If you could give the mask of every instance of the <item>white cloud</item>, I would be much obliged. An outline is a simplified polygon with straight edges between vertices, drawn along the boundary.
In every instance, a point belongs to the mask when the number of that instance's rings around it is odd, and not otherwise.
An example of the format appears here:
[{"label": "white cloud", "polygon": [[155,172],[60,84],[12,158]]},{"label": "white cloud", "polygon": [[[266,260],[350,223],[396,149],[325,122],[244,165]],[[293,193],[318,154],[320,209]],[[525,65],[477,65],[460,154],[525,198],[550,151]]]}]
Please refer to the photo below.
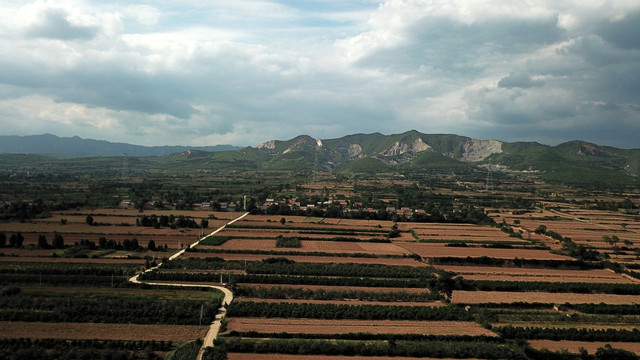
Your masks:
[{"label": "white cloud", "polygon": [[109,3],[39,0],[31,3],[9,2],[0,3],[0,41],[4,47],[0,62],[0,119],[6,130],[17,133],[60,132],[120,141],[124,135],[132,143],[199,144],[213,142],[255,145],[271,138],[288,138],[307,132],[314,137],[336,137],[355,132],[401,132],[412,128],[427,132],[454,132],[468,136],[514,139],[536,134],[544,142],[552,132],[555,139],[574,139],[576,133],[594,137],[607,126],[601,119],[615,118],[621,125],[619,143],[632,144],[629,132],[639,114],[640,75],[635,75],[640,64],[639,2],[635,1],[540,1],[390,0],[383,3],[326,1],[293,3],[259,0],[222,2],[185,1]]}]

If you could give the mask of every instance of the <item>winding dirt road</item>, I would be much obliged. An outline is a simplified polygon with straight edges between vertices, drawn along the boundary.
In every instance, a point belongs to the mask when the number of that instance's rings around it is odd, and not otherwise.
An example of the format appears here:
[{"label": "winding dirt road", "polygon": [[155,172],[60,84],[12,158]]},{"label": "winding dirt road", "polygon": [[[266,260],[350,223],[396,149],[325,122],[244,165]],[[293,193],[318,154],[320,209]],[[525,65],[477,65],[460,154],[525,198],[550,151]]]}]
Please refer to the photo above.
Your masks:
[{"label": "winding dirt road", "polygon": [[[205,287],[216,289],[222,291],[225,295],[221,306],[218,310],[215,319],[211,324],[203,342],[203,344],[198,354],[197,360],[201,360],[206,347],[212,347],[214,341],[217,337],[221,325],[221,321],[226,315],[226,306],[230,304],[233,299],[233,293],[225,287],[205,284],[189,283],[170,283],[148,282],[139,280],[139,273],[129,279],[130,282],[138,284],[144,284],[156,286],[194,287],[200,288]],[[247,216],[249,213],[244,213],[243,215],[231,221],[193,243],[189,245],[189,249],[198,245],[200,241],[209,236],[214,235],[223,230],[226,226],[235,222]],[[170,257],[169,261],[176,259],[184,253],[186,249],[182,249]],[[154,267],[147,269],[144,273],[152,272],[162,267],[162,263]]]}]

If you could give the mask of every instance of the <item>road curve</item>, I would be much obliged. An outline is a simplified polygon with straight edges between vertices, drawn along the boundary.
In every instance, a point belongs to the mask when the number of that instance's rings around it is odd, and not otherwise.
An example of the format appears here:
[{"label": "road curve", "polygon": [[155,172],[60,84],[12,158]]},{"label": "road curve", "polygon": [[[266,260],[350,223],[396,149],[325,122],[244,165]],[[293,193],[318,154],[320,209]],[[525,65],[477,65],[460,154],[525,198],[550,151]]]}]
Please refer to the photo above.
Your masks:
[{"label": "road curve", "polygon": [[[135,275],[128,280],[133,283],[157,286],[191,287],[196,287],[200,288],[204,287],[216,289],[222,291],[224,294],[224,298],[214,320],[211,324],[204,339],[203,344],[197,356],[197,360],[201,360],[206,347],[212,347],[214,341],[217,337],[221,324],[222,319],[226,316],[226,307],[230,304],[233,299],[233,293],[228,289],[224,287],[206,284],[186,283],[176,283],[144,282],[139,280],[139,274]],[[229,222],[207,235],[199,239],[195,242],[189,245],[189,249],[196,246],[206,237],[216,234],[222,230],[228,225],[233,223],[247,216],[250,213],[244,213],[243,215]],[[182,249],[170,257],[169,261],[176,259],[184,253],[186,249]],[[162,266],[162,262],[158,265],[148,269],[142,273],[146,273],[154,271]]]}]

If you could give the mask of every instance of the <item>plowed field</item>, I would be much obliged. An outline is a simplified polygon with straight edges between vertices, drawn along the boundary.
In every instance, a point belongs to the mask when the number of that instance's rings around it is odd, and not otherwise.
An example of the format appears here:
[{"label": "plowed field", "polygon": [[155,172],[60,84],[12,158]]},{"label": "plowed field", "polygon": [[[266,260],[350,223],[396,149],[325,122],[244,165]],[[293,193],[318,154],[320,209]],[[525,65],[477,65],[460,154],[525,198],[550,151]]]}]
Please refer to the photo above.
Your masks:
[{"label": "plowed field", "polygon": [[229,330],[244,331],[253,331],[271,333],[285,332],[290,333],[325,334],[363,333],[382,334],[409,334],[446,335],[497,336],[492,332],[474,322],[452,321],[402,321],[380,320],[373,321],[367,320],[327,320],[305,319],[276,319],[254,318],[229,318],[228,323]]},{"label": "plowed field", "polygon": [[575,341],[563,341],[541,340],[529,340],[528,342],[533,348],[540,349],[547,349],[553,351],[559,351],[566,350],[572,353],[579,353],[580,348],[583,348],[592,354],[596,352],[597,349],[603,347],[607,344],[610,344],[613,348],[622,349],[634,352],[640,356],[640,343],[636,342],[597,342]]},{"label": "plowed field", "polygon": [[636,282],[622,275],[606,270],[567,270],[520,268],[498,267],[464,266],[458,266],[438,265],[435,267],[448,271],[452,271],[466,279],[477,280],[521,281],[569,282],[608,283],[634,283]]},{"label": "plowed field", "polygon": [[276,248],[276,240],[261,240],[239,239],[232,239],[227,241],[223,244],[214,248],[234,250],[271,250],[275,251],[282,250],[293,250],[302,252],[309,251],[345,253],[368,253],[376,255],[386,255],[384,254],[394,255],[411,254],[406,250],[393,244],[385,243],[346,242],[322,241],[305,240],[301,241],[302,247],[291,249]]},{"label": "plowed field", "polygon": [[640,297],[635,295],[596,294],[553,293],[543,292],[506,292],[496,291],[492,292],[486,291],[453,291],[452,303],[467,303],[471,304],[484,303],[509,303],[518,302],[559,304],[568,303],[572,304],[589,303],[597,304],[601,303],[617,305],[640,303]]},{"label": "plowed field", "polygon": [[477,247],[456,247],[444,246],[444,244],[414,243],[408,243],[399,245],[408,250],[416,253],[424,258],[451,257],[480,257],[484,256],[507,259],[513,259],[517,257],[523,259],[556,260],[572,260],[572,258],[566,256],[553,254],[545,250],[523,249],[501,249]]}]

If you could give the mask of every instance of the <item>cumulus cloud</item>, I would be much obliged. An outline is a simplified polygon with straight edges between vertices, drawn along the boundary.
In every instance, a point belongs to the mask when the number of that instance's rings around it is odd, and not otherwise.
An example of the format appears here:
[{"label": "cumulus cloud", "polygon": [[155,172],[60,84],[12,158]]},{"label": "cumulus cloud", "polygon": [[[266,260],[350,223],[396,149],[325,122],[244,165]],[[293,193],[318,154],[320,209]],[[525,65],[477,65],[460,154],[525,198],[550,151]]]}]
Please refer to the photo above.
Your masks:
[{"label": "cumulus cloud", "polygon": [[46,9],[38,22],[31,25],[26,29],[27,36],[65,40],[84,40],[93,38],[97,33],[99,29],[97,26],[83,25],[74,24],[70,23],[67,17],[69,15],[62,9]]},{"label": "cumulus cloud", "polygon": [[498,87],[509,88],[526,88],[544,86],[544,81],[538,79],[534,80],[529,74],[519,73],[520,74],[512,73],[507,76],[503,77],[498,83]]},{"label": "cumulus cloud", "polygon": [[204,144],[211,142],[255,145],[272,138],[288,139],[301,133],[328,138],[363,132],[395,133],[413,129],[425,132],[452,132],[467,136],[553,143],[578,138],[615,145],[640,147],[633,135],[639,132],[640,62],[640,3],[624,1],[555,1],[515,2],[507,0],[468,1],[462,0],[401,0],[349,2],[331,1],[296,2],[257,0],[225,2],[129,2],[125,5],[69,0],[52,2],[39,0],[25,5],[0,4],[0,39],[4,47],[0,62],[0,126],[6,134],[50,132],[121,141],[124,133],[129,142],[145,144]]}]

